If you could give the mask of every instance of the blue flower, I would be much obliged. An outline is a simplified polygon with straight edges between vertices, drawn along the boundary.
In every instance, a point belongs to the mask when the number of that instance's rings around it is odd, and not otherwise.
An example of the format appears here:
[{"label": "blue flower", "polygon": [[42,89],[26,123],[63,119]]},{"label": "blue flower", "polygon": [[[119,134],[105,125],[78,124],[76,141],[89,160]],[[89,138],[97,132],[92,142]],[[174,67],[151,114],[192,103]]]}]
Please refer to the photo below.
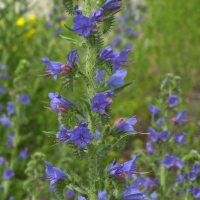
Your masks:
[{"label": "blue flower", "polygon": [[21,97],[21,102],[22,104],[26,104],[30,103],[30,99],[28,95],[27,94],[23,94]]},{"label": "blue flower", "polygon": [[107,193],[106,190],[106,189],[102,191],[98,191],[98,200],[109,200],[107,199],[109,198],[105,197]]},{"label": "blue flower", "polygon": [[125,30],[125,31],[127,34],[131,34],[132,32],[132,31],[131,27],[127,27]]},{"label": "blue flower", "polygon": [[11,126],[12,124],[10,120],[9,121],[9,117],[8,119],[7,117],[4,113],[0,119],[1,122],[3,126]]},{"label": "blue flower", "polygon": [[77,4],[74,8],[73,14],[74,13],[76,15],[82,15],[82,10],[78,10],[78,6]]},{"label": "blue flower", "polygon": [[50,162],[45,161],[46,169],[47,167],[46,172],[46,174],[48,177],[50,181],[50,185],[54,184],[56,182],[61,179],[66,179],[67,175],[64,173],[59,169],[52,166]]},{"label": "blue flower", "polygon": [[113,50],[111,49],[111,45],[109,45],[111,44],[107,45],[107,47],[103,49],[99,52],[98,56],[100,59],[104,59],[108,61],[110,61],[110,57],[111,58],[113,54]]},{"label": "blue flower", "polygon": [[68,195],[69,198],[71,198],[75,195],[74,191],[69,189],[70,190],[67,190],[65,194]]},{"label": "blue flower", "polygon": [[103,93],[106,98],[111,98],[114,94],[114,90],[109,90],[104,92]]},{"label": "blue flower", "polygon": [[178,120],[179,125],[183,125],[182,124],[184,121],[186,117],[187,110],[182,111],[181,113],[179,113],[172,118],[173,123],[174,122],[177,122]]},{"label": "blue flower", "polygon": [[150,111],[153,116],[160,113],[161,112],[160,109],[155,106],[154,106],[150,103],[148,103],[150,110]]},{"label": "blue flower", "polygon": [[126,43],[125,48],[129,49],[133,49],[131,48],[133,47],[131,43]]},{"label": "blue flower", "polygon": [[60,105],[65,107],[68,108],[73,106],[75,104],[73,103],[64,97],[62,96],[57,92],[55,93],[49,93],[48,95],[50,99],[52,99],[50,103],[51,107],[55,110],[56,110],[57,115],[59,112],[59,107]]},{"label": "blue flower", "polygon": [[136,124],[137,120],[135,116],[133,116],[133,117],[127,120],[116,126],[116,130],[117,129],[121,131],[128,132],[134,132],[134,130],[132,126]]},{"label": "blue flower", "polygon": [[178,184],[182,184],[185,180],[185,175],[183,174],[177,174],[177,180]]},{"label": "blue flower", "polygon": [[159,118],[157,121],[157,125],[160,129],[161,128],[163,123],[165,123],[165,118]]},{"label": "blue flower", "polygon": [[153,193],[151,193],[150,197],[154,200],[158,199],[157,198],[157,194],[155,190]]},{"label": "blue flower", "polygon": [[100,20],[103,19],[104,15],[103,10],[103,8],[99,8],[99,10],[94,12],[89,16],[89,20],[92,22],[97,21],[95,22],[100,23]]},{"label": "blue flower", "polygon": [[170,93],[168,103],[169,103],[169,107],[173,107],[177,105],[178,103],[178,95],[171,95]]},{"label": "blue flower", "polygon": [[196,172],[194,173],[199,173],[200,169],[200,165],[197,163],[194,164],[192,169],[194,169],[192,170]]},{"label": "blue flower", "polygon": [[7,161],[6,160],[3,156],[0,156],[0,165],[6,165]]},{"label": "blue flower", "polygon": [[184,131],[182,136],[180,132],[179,132],[177,133],[173,136],[174,143],[175,142],[181,144],[181,145],[184,144],[187,136],[187,132],[186,134]]},{"label": "blue flower", "polygon": [[4,108],[3,104],[1,102],[0,104],[0,110],[1,112]]},{"label": "blue flower", "polygon": [[12,179],[15,175],[14,171],[12,169],[8,169],[4,171],[3,176],[3,180],[6,181],[9,179]]},{"label": "blue flower", "polygon": [[68,60],[67,64],[71,66],[75,66],[78,61],[79,57],[78,53],[77,55],[77,50],[75,49],[71,51],[71,56],[68,52],[67,56],[67,60]]},{"label": "blue flower", "polygon": [[82,196],[78,196],[78,200],[86,200],[86,198]]},{"label": "blue flower", "polygon": [[8,135],[9,139],[14,140],[15,138],[14,133],[10,131],[9,130]]},{"label": "blue flower", "polygon": [[179,168],[182,169],[185,165],[184,161],[183,163],[182,160],[178,157],[176,157],[174,156],[175,161],[175,165],[174,166]]},{"label": "blue flower", "polygon": [[146,148],[148,152],[154,154],[155,152],[155,150],[152,146],[151,141],[146,143]]},{"label": "blue flower", "polygon": [[20,153],[19,158],[23,159],[27,159],[28,153],[28,147],[27,147],[22,151]]},{"label": "blue flower", "polygon": [[15,114],[15,108],[12,102],[8,102],[7,111],[9,116],[10,115]]},{"label": "blue flower", "polygon": [[6,145],[10,148],[14,147],[13,146],[12,140],[10,139],[9,138],[6,142]]},{"label": "blue flower", "polygon": [[2,86],[0,86],[0,94],[4,94],[5,92],[5,88]]},{"label": "blue flower", "polygon": [[53,23],[54,22],[50,21],[46,23],[45,26],[47,28],[54,26],[53,25]]},{"label": "blue flower", "polygon": [[55,37],[56,36],[59,35],[62,31],[62,29],[61,28],[57,28],[54,32]]},{"label": "blue flower", "polygon": [[87,128],[89,124],[90,123],[86,121],[84,122],[78,122],[78,126],[81,127]]},{"label": "blue flower", "polygon": [[114,89],[119,87],[125,84],[124,78],[125,78],[127,74],[127,70],[118,69],[115,74],[114,74],[108,79],[107,84],[107,85],[111,85]]},{"label": "blue flower", "polygon": [[197,175],[195,171],[193,170],[192,170],[188,172],[188,178],[190,181],[194,181],[197,177]]},{"label": "blue flower", "polygon": [[169,132],[165,130],[161,132],[159,136],[160,139],[164,142],[166,142],[169,136]]},{"label": "blue flower", "polygon": [[48,60],[50,59],[46,58],[42,58],[41,61],[47,65],[46,69],[46,73],[47,72],[52,75],[48,78],[53,77],[54,77],[54,80],[57,80],[57,76],[62,70],[61,66],[63,65],[62,63],[58,62],[52,62]]},{"label": "blue flower", "polygon": [[58,133],[57,131],[56,138],[62,141],[63,142],[68,142],[72,134],[73,130],[69,130],[65,129],[63,123],[60,127],[60,131]]},{"label": "blue flower", "polygon": [[99,70],[99,68],[96,72],[96,77],[100,84],[101,83],[103,82],[103,77],[105,73],[105,70]]},{"label": "blue flower", "polygon": [[162,164],[164,164],[167,169],[168,169],[174,166],[175,164],[175,159],[173,155],[169,156],[171,155],[166,155],[163,161],[162,160]]},{"label": "blue flower", "polygon": [[200,196],[200,188],[195,188],[193,192],[194,199],[195,198],[199,198]]},{"label": "blue flower", "polygon": [[8,75],[7,73],[1,74],[0,72],[0,79],[6,79]]},{"label": "blue flower", "polygon": [[71,141],[74,143],[78,144],[81,149],[82,147],[82,149],[86,147],[88,143],[89,143],[94,139],[94,135],[90,132],[90,130],[83,127],[78,127],[74,129],[73,132],[72,136],[71,137]]},{"label": "blue flower", "polygon": [[14,200],[14,198],[15,197],[11,196],[7,199],[10,200]]},{"label": "blue flower", "polygon": [[117,9],[119,7],[118,2],[123,0],[107,0],[104,5],[104,9],[113,10]]},{"label": "blue flower", "polygon": [[72,30],[76,33],[81,34],[83,37],[88,38],[92,29],[94,29],[95,25],[94,23],[90,22],[90,21],[87,17],[83,16],[82,19],[80,16],[76,16],[73,21],[74,21],[75,24],[73,25]]},{"label": "blue flower", "polygon": [[158,141],[159,137],[159,133],[157,133],[154,129],[150,128],[149,129],[150,134],[149,135],[152,140],[154,143]]},{"label": "blue flower", "polygon": [[93,97],[91,106],[91,110],[95,111],[96,110],[102,114],[106,113],[105,112],[105,107],[109,105],[109,103],[104,94],[102,93],[100,93],[98,94]]},{"label": "blue flower", "polygon": [[99,130],[96,130],[96,141],[99,141],[101,138],[101,134]]},{"label": "blue flower", "polygon": [[190,186],[190,188],[188,190],[189,193],[193,194],[195,189],[195,187],[194,186]]}]

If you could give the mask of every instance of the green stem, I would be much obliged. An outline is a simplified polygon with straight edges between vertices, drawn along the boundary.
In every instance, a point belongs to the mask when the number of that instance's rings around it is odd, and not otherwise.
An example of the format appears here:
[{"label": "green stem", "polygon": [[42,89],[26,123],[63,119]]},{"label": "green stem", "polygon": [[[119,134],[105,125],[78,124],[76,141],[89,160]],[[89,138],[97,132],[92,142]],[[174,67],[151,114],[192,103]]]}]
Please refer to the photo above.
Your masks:
[{"label": "green stem", "polygon": [[[95,185],[97,177],[98,177],[97,165],[97,161],[96,150],[97,150],[96,143],[96,139],[94,139],[93,144],[89,144],[88,147],[88,152],[89,172],[89,178],[90,186],[89,199],[92,200],[98,200],[98,197]],[[94,79],[95,75],[93,67],[93,54],[92,47],[89,41],[89,39],[86,39],[86,75],[88,80],[87,81],[87,92],[90,103],[92,99],[95,94],[94,89]],[[88,118],[90,132],[91,131],[94,135],[95,131],[95,120],[94,115],[93,117],[91,113]],[[89,16],[91,13],[91,5],[90,0],[85,0],[85,16],[89,17]]]},{"label": "green stem", "polygon": [[[162,163],[161,166],[160,178],[160,182],[162,189],[162,196],[165,195],[166,185],[166,179],[165,181],[166,175],[166,169],[164,165]],[[166,145],[163,143],[162,147],[161,145],[162,153],[162,159],[163,159],[166,153]]]}]

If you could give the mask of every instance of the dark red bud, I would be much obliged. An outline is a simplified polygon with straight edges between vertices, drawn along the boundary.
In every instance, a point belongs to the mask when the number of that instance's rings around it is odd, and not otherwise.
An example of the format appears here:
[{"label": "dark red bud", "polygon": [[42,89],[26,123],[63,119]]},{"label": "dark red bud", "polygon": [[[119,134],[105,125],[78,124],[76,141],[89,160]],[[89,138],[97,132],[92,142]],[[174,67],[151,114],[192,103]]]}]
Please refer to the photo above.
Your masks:
[{"label": "dark red bud", "polygon": [[63,71],[70,72],[71,68],[69,65],[62,65],[61,67]]}]

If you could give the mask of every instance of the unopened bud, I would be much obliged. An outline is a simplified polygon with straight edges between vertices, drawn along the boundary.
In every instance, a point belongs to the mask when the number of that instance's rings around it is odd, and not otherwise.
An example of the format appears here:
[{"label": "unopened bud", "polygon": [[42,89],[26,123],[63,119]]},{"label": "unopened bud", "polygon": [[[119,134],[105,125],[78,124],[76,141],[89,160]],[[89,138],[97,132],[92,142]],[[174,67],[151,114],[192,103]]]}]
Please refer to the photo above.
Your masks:
[{"label": "unopened bud", "polygon": [[109,98],[107,100],[110,106],[113,102],[112,100],[113,99]]},{"label": "unopened bud", "polygon": [[117,127],[119,125],[123,122],[123,118],[118,118],[115,123]]},{"label": "unopened bud", "polygon": [[61,67],[63,71],[70,72],[71,68],[69,65],[62,65]]},{"label": "unopened bud", "polygon": [[13,96],[13,92],[11,91],[9,91],[9,96]]},{"label": "unopened bud", "polygon": [[177,122],[177,118],[173,117],[172,120],[172,122],[175,122],[173,123]]},{"label": "unopened bud", "polygon": [[68,110],[68,107],[67,107],[63,105],[59,105],[58,108],[59,110],[64,112]]}]

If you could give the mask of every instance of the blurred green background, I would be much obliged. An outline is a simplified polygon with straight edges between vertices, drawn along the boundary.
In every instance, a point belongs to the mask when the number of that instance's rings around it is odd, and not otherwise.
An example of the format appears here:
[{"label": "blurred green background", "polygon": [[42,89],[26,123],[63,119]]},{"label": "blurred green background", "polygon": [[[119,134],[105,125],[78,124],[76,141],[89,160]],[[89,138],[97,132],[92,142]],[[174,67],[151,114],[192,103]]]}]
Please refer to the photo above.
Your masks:
[{"label": "blurred green background", "polygon": [[[31,103],[25,107],[24,115],[27,117],[20,127],[20,136],[29,135],[24,141],[18,144],[17,152],[28,146],[30,155],[37,151],[42,152],[47,155],[45,159],[53,163],[57,163],[57,167],[64,167],[67,161],[69,168],[73,166],[76,171],[84,170],[84,165],[80,170],[79,161],[74,163],[68,158],[61,160],[65,155],[69,157],[70,152],[69,148],[65,146],[60,146],[50,147],[55,141],[45,135],[42,131],[58,131],[59,125],[56,114],[44,108],[42,101],[49,101],[48,92],[59,92],[71,101],[78,99],[85,89],[79,83],[74,94],[67,92],[62,86],[60,80],[47,79],[43,76],[39,76],[45,69],[45,65],[39,60],[44,57],[48,57],[52,61],[57,61],[62,63],[66,63],[66,54],[74,48],[77,48],[80,56],[79,65],[83,65],[84,61],[85,53],[81,47],[73,45],[62,39],[54,33],[56,29],[62,28],[61,34],[68,37],[75,37],[63,26],[66,24],[71,27],[72,25],[72,18],[65,15],[60,1],[38,7],[37,1],[33,7],[29,8],[29,1],[19,1],[13,0],[13,4],[5,1],[1,7],[0,20],[0,61],[4,64],[8,66],[8,78],[0,81],[1,85],[5,87],[6,93],[0,96],[0,100],[5,106],[9,100],[15,101],[14,97],[9,97],[8,92],[12,91],[16,94],[26,93],[30,95]],[[150,116],[147,103],[150,102],[158,106],[159,85],[166,73],[170,72],[182,77],[182,90],[183,102],[181,110],[188,109],[189,130],[196,134],[193,146],[199,149],[198,143],[199,135],[200,91],[199,83],[200,69],[200,4],[199,0],[185,1],[167,0],[169,1],[159,0],[141,2],[147,7],[144,20],[137,26],[140,33],[135,40],[124,38],[124,41],[131,43],[134,47],[129,56],[130,60],[135,60],[128,64],[128,74],[126,78],[126,82],[134,80],[134,84],[114,99],[112,108],[113,112],[112,124],[118,118],[122,117],[126,118],[136,115],[138,120],[137,131],[147,132],[150,122]],[[120,157],[120,161],[129,156],[134,148],[143,148],[146,140],[146,138],[139,136],[128,144],[128,148],[120,156],[118,152],[111,152],[110,156],[112,160],[115,156]],[[0,156],[4,156],[9,160],[11,151],[5,144],[8,129],[4,127],[0,126],[0,139],[1,143],[0,152]],[[16,166],[16,176],[19,184],[15,186],[15,196],[21,195],[17,194],[17,189],[21,188],[23,183],[19,181],[27,178],[23,172],[26,167],[25,162],[23,166]],[[110,43],[112,39],[117,33],[118,22],[116,22],[112,32],[105,39],[105,46]],[[25,189],[21,191],[23,198],[28,197]],[[45,27],[48,21],[53,21],[52,27]],[[21,63],[24,58],[28,64],[22,67]],[[45,13],[53,13],[52,17],[45,15]],[[40,169],[44,171],[45,167],[41,164]],[[43,196],[48,195],[49,191],[45,191]],[[57,19],[59,17],[63,18],[59,23]],[[14,3],[19,3],[17,10]],[[25,5],[26,11],[21,11]],[[0,115],[6,112],[3,109]],[[133,22],[132,26],[136,26]],[[120,49],[124,49],[121,45]],[[133,10],[136,9],[133,5]]]}]

